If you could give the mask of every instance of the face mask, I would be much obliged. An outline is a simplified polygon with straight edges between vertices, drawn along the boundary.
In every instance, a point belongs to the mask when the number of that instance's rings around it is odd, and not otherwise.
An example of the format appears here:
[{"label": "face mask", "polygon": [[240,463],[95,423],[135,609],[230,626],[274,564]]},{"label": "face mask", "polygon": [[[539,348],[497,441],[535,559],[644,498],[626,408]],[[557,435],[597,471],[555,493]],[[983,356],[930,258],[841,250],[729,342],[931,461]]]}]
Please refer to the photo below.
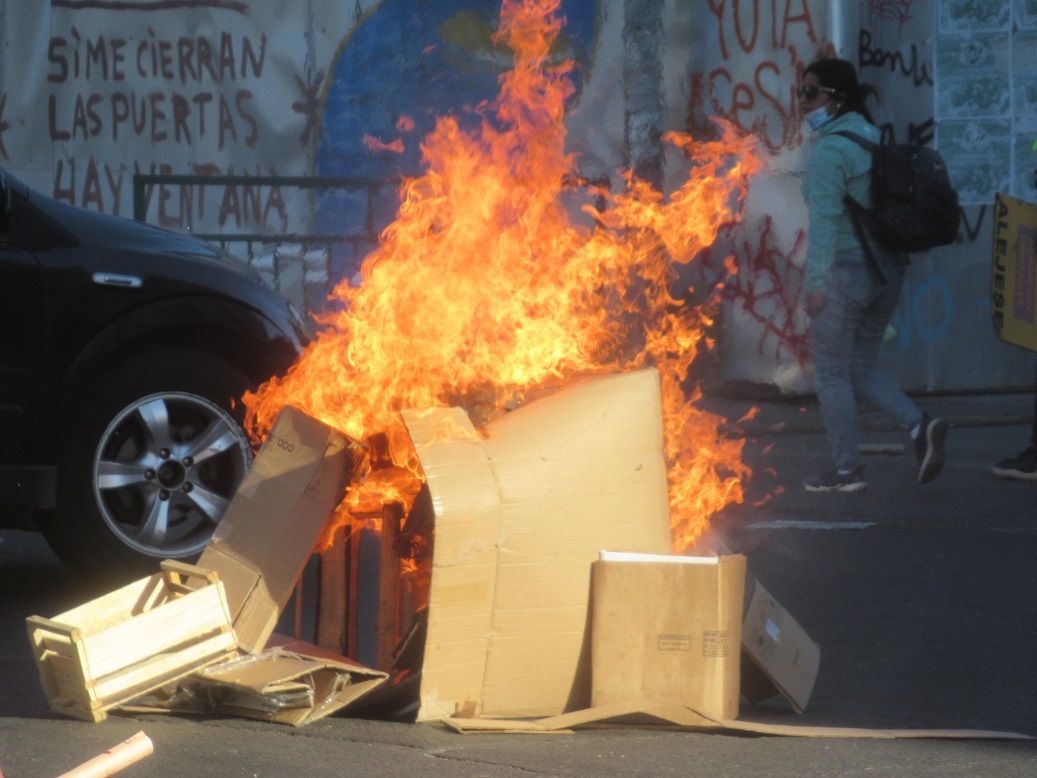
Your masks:
[{"label": "face mask", "polygon": [[815,109],[803,117],[815,133],[835,118],[829,111],[828,105],[824,105]]},{"label": "face mask", "polygon": [[833,117],[828,112],[827,105],[823,105],[807,113],[804,118],[811,130],[816,132],[826,125]]}]

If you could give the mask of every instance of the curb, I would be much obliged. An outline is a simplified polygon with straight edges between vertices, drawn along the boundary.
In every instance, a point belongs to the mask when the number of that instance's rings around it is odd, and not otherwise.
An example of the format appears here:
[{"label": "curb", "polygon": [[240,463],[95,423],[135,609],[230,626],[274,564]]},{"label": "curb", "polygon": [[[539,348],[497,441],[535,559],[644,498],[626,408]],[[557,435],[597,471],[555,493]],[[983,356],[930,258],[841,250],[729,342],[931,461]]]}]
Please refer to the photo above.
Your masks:
[{"label": "curb", "polygon": [[[754,438],[784,436],[823,434],[825,430],[822,421],[797,420],[788,421],[763,422],[757,421],[744,424],[735,424],[721,425],[720,431],[724,436],[740,438]],[[943,417],[950,428],[985,427],[1025,425],[1031,425],[1034,419],[1032,415],[949,415]],[[891,421],[877,420],[862,420],[860,424],[861,431],[903,433],[903,430]]]}]

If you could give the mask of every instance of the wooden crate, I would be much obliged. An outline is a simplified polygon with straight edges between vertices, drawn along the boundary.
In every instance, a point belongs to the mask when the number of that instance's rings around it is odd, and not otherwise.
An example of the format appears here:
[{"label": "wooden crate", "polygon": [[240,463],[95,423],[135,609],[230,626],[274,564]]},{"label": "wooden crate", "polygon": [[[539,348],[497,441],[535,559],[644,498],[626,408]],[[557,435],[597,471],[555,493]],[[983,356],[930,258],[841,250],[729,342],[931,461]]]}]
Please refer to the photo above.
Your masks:
[{"label": "wooden crate", "polygon": [[96,722],[106,718],[108,710],[139,695],[213,663],[235,655],[237,646],[224,590],[216,572],[170,560],[161,563],[161,571],[49,619],[33,616],[25,621],[45,694],[53,710],[73,717]]}]

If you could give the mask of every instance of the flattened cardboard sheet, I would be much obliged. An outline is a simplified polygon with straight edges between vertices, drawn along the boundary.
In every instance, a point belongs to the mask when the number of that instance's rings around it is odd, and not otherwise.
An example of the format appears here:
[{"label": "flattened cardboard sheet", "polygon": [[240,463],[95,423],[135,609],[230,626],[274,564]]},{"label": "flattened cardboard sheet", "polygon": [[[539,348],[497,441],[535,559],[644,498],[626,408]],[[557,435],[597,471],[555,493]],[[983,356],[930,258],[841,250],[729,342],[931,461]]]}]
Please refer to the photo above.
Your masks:
[{"label": "flattened cardboard sheet", "polygon": [[728,719],[713,719],[685,706],[650,700],[641,700],[628,703],[603,706],[535,720],[471,719],[452,717],[441,722],[450,729],[462,734],[494,733],[499,734],[517,731],[528,733],[607,727],[657,727],[695,731],[725,731],[778,736],[888,739],[909,738],[1023,740],[1034,740],[1031,736],[1013,732],[945,729],[876,729],[835,727],[779,725]]},{"label": "flattened cardboard sheet", "polygon": [[302,726],[343,710],[365,698],[387,680],[386,673],[361,666],[344,657],[322,648],[284,636],[272,635],[269,648],[256,655],[244,655],[216,664],[122,706],[123,710],[138,712],[170,712],[230,715],[296,726]]}]

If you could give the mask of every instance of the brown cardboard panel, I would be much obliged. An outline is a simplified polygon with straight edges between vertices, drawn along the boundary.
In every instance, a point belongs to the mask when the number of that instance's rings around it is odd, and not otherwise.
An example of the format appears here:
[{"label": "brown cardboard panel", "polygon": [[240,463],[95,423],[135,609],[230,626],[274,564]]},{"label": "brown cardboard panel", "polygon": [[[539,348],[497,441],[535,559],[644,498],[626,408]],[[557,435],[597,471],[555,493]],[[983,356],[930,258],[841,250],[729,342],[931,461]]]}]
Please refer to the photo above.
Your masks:
[{"label": "brown cardboard panel", "polygon": [[646,698],[676,702],[715,719],[738,717],[742,601],[746,561],[743,555],[712,557],[622,555],[604,553],[593,569],[592,704],[596,707]]},{"label": "brown cardboard panel", "polygon": [[429,597],[429,617],[420,688],[421,719],[438,719],[453,715],[460,705],[480,701],[488,648],[496,578],[497,543],[500,525],[500,494],[493,471],[479,437],[466,414],[458,408],[429,411],[405,411],[402,415],[428,480],[435,519],[434,554]]},{"label": "brown cardboard panel", "polygon": [[414,443],[428,483],[435,517],[435,536],[426,655],[423,660],[420,720],[446,718],[473,702],[481,715],[508,716],[548,715],[589,705],[589,622],[590,567],[601,547],[661,554],[670,551],[669,517],[658,374],[652,369],[586,380],[534,401],[490,424],[483,441],[460,409],[403,413],[404,421]]},{"label": "brown cardboard panel", "polygon": [[[759,582],[750,576],[747,585],[747,604],[742,630],[742,647],[745,657],[757,667],[775,693],[781,693],[797,713],[802,713],[808,704],[819,669],[820,659],[820,648],[794,619]],[[743,692],[750,701],[766,698],[772,693],[765,684],[752,689],[743,683]]]},{"label": "brown cardboard panel", "polygon": [[666,471],[662,451],[662,414],[658,375],[653,369],[586,380],[524,406],[489,425],[485,445],[501,488],[502,524],[494,618],[494,637],[487,660],[482,713],[491,716],[540,715],[585,707],[590,701],[588,614],[591,565],[601,548],[666,553],[671,547]]},{"label": "brown cardboard panel", "polygon": [[259,652],[275,626],[279,614],[287,602],[331,511],[340,503],[348,483],[364,455],[358,443],[293,408],[285,406],[228,507],[211,540],[198,561],[198,566],[215,570],[228,582],[227,592],[239,645],[244,651]]}]

